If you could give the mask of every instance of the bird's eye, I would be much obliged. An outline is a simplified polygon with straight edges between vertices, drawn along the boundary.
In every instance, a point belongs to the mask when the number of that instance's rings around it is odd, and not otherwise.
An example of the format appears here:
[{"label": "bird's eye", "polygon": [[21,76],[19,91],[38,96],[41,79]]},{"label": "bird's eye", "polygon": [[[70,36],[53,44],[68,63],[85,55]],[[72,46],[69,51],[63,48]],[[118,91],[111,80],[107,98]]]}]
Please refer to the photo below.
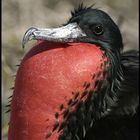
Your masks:
[{"label": "bird's eye", "polygon": [[94,31],[93,32],[97,35],[102,35],[103,33],[103,26],[101,25],[97,25],[94,27]]}]

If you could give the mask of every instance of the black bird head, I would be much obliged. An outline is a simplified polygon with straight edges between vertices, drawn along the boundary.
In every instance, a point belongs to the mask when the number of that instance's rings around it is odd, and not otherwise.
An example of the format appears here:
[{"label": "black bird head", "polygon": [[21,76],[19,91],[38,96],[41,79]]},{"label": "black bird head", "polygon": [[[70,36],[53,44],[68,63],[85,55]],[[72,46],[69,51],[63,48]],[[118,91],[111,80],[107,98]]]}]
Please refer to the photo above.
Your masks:
[{"label": "black bird head", "polygon": [[77,23],[82,30],[86,35],[86,37],[81,38],[80,41],[92,43],[98,44],[104,48],[102,49],[108,50],[108,49],[116,51],[121,51],[119,50],[123,48],[122,39],[120,31],[118,27],[110,17],[107,13],[98,9],[92,9],[91,7],[87,8],[81,7],[77,10],[79,11],[75,10],[75,12],[72,12],[72,16],[68,22],[67,24],[72,23]]}]

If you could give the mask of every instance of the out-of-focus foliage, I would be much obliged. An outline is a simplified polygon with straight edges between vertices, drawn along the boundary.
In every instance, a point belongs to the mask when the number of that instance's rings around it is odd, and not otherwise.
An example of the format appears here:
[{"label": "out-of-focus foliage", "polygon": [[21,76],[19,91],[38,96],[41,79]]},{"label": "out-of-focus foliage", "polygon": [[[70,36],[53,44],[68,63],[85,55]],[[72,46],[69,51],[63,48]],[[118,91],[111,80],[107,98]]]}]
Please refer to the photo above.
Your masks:
[{"label": "out-of-focus foliage", "polygon": [[125,47],[125,49],[138,48],[138,0],[35,0],[2,0],[2,134],[3,140],[7,140],[8,122],[9,118],[9,114],[5,114],[6,108],[4,107],[8,102],[8,97],[13,93],[10,89],[14,84],[14,76],[17,69],[16,65],[20,63],[20,60],[24,55],[28,49],[24,51],[21,47],[22,38],[25,32],[28,28],[32,26],[43,27],[53,27],[57,26],[66,22],[70,16],[70,11],[74,9],[74,7],[78,7],[78,6],[82,1],[85,5],[89,6],[95,3],[95,7],[105,11],[109,14],[120,27],[123,36]]}]

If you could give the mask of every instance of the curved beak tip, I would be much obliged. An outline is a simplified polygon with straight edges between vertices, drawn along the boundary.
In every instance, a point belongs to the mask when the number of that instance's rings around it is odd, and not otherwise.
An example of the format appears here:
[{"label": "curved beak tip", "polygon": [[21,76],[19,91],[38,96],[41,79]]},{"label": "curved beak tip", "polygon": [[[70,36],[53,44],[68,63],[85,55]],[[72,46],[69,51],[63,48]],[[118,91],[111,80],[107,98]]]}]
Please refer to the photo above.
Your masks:
[{"label": "curved beak tip", "polygon": [[26,31],[26,32],[23,37],[22,44],[22,48],[25,48],[25,44],[29,41],[35,38],[34,33],[34,31],[37,31],[37,28],[33,27],[32,27],[30,28]]}]

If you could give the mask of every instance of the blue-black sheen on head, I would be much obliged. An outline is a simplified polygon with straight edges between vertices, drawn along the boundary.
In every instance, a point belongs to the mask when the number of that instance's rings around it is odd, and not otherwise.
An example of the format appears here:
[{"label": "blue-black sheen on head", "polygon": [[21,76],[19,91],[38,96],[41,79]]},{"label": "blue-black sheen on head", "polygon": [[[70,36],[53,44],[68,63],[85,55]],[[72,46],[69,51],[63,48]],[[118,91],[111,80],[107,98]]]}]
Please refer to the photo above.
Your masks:
[{"label": "blue-black sheen on head", "polygon": [[85,32],[87,36],[86,38],[83,38],[79,41],[94,43],[96,43],[103,47],[105,49],[110,49],[113,51],[114,49],[120,51],[121,48],[123,47],[121,34],[119,29],[117,26],[107,13],[104,12],[98,9],[93,9],[90,7],[84,7],[82,6],[76,10],[73,13],[72,11],[72,16],[68,22],[69,23],[75,22],[78,23],[79,27]]}]

